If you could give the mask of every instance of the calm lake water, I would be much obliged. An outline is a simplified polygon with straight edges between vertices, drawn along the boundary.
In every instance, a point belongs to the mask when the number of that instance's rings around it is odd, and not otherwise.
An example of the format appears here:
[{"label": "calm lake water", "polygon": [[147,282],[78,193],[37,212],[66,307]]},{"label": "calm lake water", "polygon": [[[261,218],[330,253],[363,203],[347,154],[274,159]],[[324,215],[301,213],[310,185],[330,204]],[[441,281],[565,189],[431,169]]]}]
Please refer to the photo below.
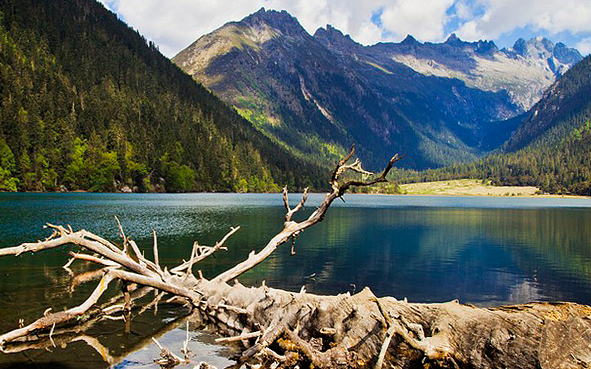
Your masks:
[{"label": "calm lake water", "polygon": [[[308,230],[297,239],[295,256],[290,255],[289,245],[285,245],[261,265],[240,278],[241,283],[259,285],[264,279],[269,286],[297,291],[304,285],[309,292],[324,294],[359,291],[367,285],[379,296],[389,295],[414,302],[437,302],[455,299],[480,306],[562,300],[591,304],[591,199],[570,199],[346,195],[346,203],[336,202],[323,222]],[[68,194],[0,194],[0,246],[4,247],[45,238],[49,232],[41,227],[44,223],[69,224],[75,229],[83,228],[116,241],[118,233],[114,216],[119,217],[127,233],[151,256],[151,231],[157,230],[162,264],[172,266],[188,258],[194,239],[205,245],[216,243],[233,225],[242,227],[227,243],[229,250],[217,254],[198,267],[208,279],[245,258],[252,249],[259,250],[281,228],[284,214],[280,194],[100,194],[72,193]],[[58,310],[81,303],[97,282],[86,283],[71,291],[72,277],[61,267],[67,260],[68,248],[35,254],[0,258],[0,334],[17,327],[20,317],[28,322],[40,316],[47,307]],[[158,312],[149,312],[134,319],[131,332],[125,333],[120,322],[102,323],[92,329],[99,340],[119,362],[118,368],[154,367],[150,360],[158,355],[155,347],[140,343],[148,336],[163,329],[161,341],[175,346],[185,335],[180,329],[165,329],[181,312],[161,307]],[[21,367],[26,363],[47,363],[48,367],[108,367],[101,355],[81,340],[61,349],[29,351],[25,354],[0,354],[0,367]],[[191,334],[193,352],[202,359],[223,367],[228,362],[229,348],[213,344],[214,335],[194,330]],[[312,195],[301,217],[313,211],[324,196]],[[87,266],[78,261],[73,270],[81,273]],[[291,195],[291,203],[299,201],[298,195]]]}]

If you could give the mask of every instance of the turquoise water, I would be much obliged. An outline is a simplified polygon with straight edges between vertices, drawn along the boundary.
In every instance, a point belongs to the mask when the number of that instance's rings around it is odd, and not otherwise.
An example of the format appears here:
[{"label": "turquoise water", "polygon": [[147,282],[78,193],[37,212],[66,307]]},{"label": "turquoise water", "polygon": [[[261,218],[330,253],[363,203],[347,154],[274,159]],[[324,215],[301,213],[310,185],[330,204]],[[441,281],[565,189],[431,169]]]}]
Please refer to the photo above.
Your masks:
[{"label": "turquoise water", "polygon": [[[591,304],[591,199],[564,199],[347,195],[344,202],[336,202],[323,222],[308,230],[297,239],[295,256],[290,255],[289,245],[285,245],[261,265],[240,278],[242,284],[260,284],[264,279],[269,286],[299,291],[303,284],[309,292],[333,294],[349,291],[354,292],[368,286],[379,296],[388,295],[417,302],[434,302],[454,299],[483,306],[500,304],[563,300]],[[259,250],[281,228],[284,212],[280,194],[102,194],[70,193],[65,194],[0,194],[0,247],[6,247],[45,238],[49,232],[41,227],[44,223],[69,224],[75,229],[83,228],[114,240],[118,234],[114,216],[118,216],[128,234],[151,256],[151,231],[157,230],[162,263],[172,266],[188,258],[192,242],[199,239],[200,244],[212,244],[224,235],[231,226],[242,227],[227,243],[229,250],[221,252],[198,267],[208,279],[245,258],[251,250]],[[70,292],[72,277],[61,267],[68,259],[67,249],[0,259],[0,333],[18,326],[18,319],[32,320],[50,306],[57,310],[72,306],[85,298],[96,282],[87,283]],[[123,357],[145,333],[172,319],[173,313],[160,311],[158,317],[138,318],[138,324],[147,326],[131,335],[121,332],[116,324],[102,327],[110,333],[98,332],[115,345],[114,352]],[[39,361],[68,366],[73,352],[90,360],[85,366],[106,367],[98,354],[79,342],[53,354],[39,353]],[[323,196],[313,194],[300,217],[312,212]],[[23,363],[24,355],[0,355],[0,366],[13,362]],[[79,262],[74,269],[80,273],[86,266]],[[296,204],[299,195],[293,195],[289,200]],[[213,346],[222,352],[225,348]]]}]

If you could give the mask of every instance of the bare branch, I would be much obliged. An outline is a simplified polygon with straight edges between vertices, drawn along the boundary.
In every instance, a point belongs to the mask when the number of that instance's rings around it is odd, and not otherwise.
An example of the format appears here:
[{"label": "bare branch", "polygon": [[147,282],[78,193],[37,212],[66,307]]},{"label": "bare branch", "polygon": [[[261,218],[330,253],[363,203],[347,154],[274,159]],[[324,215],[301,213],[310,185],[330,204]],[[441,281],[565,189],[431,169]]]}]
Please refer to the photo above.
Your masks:
[{"label": "bare branch", "polygon": [[291,211],[290,210],[288,195],[288,191],[287,186],[284,186],[282,191],[282,195],[284,206],[285,207],[287,212]]},{"label": "bare branch", "polygon": [[[229,232],[218,242],[213,246],[202,246],[198,245],[196,241],[192,250],[191,257],[189,261],[185,262],[178,266],[171,269],[170,272],[173,273],[181,273],[187,269],[187,273],[190,273],[188,269],[197,263],[205,259],[210,256],[217,251],[226,249],[223,245],[232,235],[240,229],[240,225],[236,227],[231,227]],[[198,250],[200,253],[196,254]],[[193,262],[190,260],[194,258]]]},{"label": "bare branch", "polygon": [[96,241],[104,245],[113,251],[118,253],[123,254],[123,250],[122,250],[112,243],[105,239],[101,237],[90,232],[88,232],[84,230],[79,231],[82,237],[95,241]]},{"label": "bare branch", "polygon": [[[71,258],[74,259],[83,260],[92,262],[106,266],[119,266],[119,264],[110,260],[105,259],[90,255],[84,254],[79,253],[69,252],[69,255],[73,257]],[[68,266],[64,266],[65,269]]]},{"label": "bare branch", "polygon": [[110,270],[109,273],[115,278],[122,280],[156,288],[188,299],[193,302],[197,303],[201,298],[201,293],[195,290],[190,290],[180,285],[175,284],[163,281],[156,277],[151,277],[134,273],[132,273],[120,270]]},{"label": "bare branch", "polygon": [[287,212],[285,218],[285,222],[287,222],[291,221],[293,215],[302,208],[307,200],[308,196],[308,192],[309,188],[307,186],[304,190],[303,194],[302,199],[294,209],[290,209],[288,202],[287,191],[287,185],[283,190],[283,194],[284,204],[286,208]]},{"label": "bare branch", "polygon": [[157,231],[153,230],[153,246],[154,258],[154,262],[159,271],[161,268],[159,262],[159,256],[157,240],[156,232]]},{"label": "bare branch", "polygon": [[293,237],[297,237],[302,231],[323,220],[327,210],[335,199],[340,197],[352,186],[366,186],[380,182],[386,182],[386,176],[396,161],[400,160],[399,156],[395,155],[391,160],[378,178],[366,182],[356,181],[351,181],[341,185],[337,182],[341,174],[346,170],[350,170],[362,173],[370,173],[363,170],[359,161],[357,159],[353,164],[347,165],[346,163],[354,155],[354,145],[349,154],[340,161],[331,178],[331,183],[332,191],[326,195],[318,209],[309,216],[308,219],[298,223],[291,220],[292,215],[303,206],[307,198],[307,191],[304,192],[303,198],[299,205],[291,211],[287,198],[287,188],[284,188],[283,195],[284,204],[287,210],[286,219],[283,230],[273,237],[259,253],[252,251],[246,260],[215,277],[212,281],[217,283],[222,282],[228,282],[254,267],[260,263],[273,253],[278,246],[286,242]]},{"label": "bare branch", "polygon": [[128,239],[128,242],[131,246],[133,250],[136,255],[139,262],[142,266],[147,267],[160,276],[164,278],[164,274],[160,267],[156,264],[150,260],[146,259],[139,249],[134,240]]},{"label": "bare branch", "polygon": [[123,250],[125,254],[128,254],[128,240],[125,234],[122,226],[117,216],[115,215],[116,222],[117,222],[120,233],[120,236],[123,240]]},{"label": "bare branch", "polygon": [[49,314],[22,328],[16,329],[0,336],[0,346],[3,346],[5,343],[39,330],[46,329],[56,324],[61,324],[75,319],[86,312],[91,306],[97,302],[100,297],[104,292],[114,277],[107,272],[103,277],[94,291],[86,301],[77,307],[61,312]]},{"label": "bare branch", "polygon": [[356,187],[369,186],[379,183],[383,182],[387,182],[386,176],[392,168],[393,164],[400,160],[404,158],[404,156],[400,156],[396,153],[390,160],[388,164],[379,177],[368,181],[349,181],[342,185],[336,185],[339,190],[339,198],[343,194],[350,188],[354,186]]},{"label": "bare branch", "polygon": [[331,177],[330,183],[336,182],[342,172],[343,171],[339,171],[341,167],[347,163],[354,154],[355,152],[355,145],[352,145],[349,154],[344,157],[337,165],[332,174]]},{"label": "bare branch", "polygon": [[257,331],[255,332],[249,333],[245,333],[237,336],[227,337],[217,338],[215,341],[218,343],[224,343],[233,342],[251,339],[252,338],[256,338],[262,335],[262,331]]}]

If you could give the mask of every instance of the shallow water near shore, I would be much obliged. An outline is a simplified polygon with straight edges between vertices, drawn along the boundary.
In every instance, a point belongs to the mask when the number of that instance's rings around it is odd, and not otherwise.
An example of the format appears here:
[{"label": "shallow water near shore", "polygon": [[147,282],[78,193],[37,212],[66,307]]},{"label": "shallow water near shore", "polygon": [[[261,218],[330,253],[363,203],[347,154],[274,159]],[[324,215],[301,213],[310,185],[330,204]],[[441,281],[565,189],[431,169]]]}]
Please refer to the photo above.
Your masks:
[{"label": "shallow water near shore", "polygon": [[[540,301],[571,301],[591,305],[591,199],[458,197],[346,195],[345,202],[336,201],[323,222],[308,230],[297,239],[295,256],[291,256],[288,246],[282,247],[266,261],[240,278],[244,285],[258,285],[264,280],[269,286],[297,291],[305,284],[307,292],[326,294],[359,291],[368,285],[377,296],[389,295],[414,302],[440,302],[454,299],[482,306]],[[260,249],[282,226],[284,211],[280,194],[108,194],[69,193],[65,194],[0,194],[0,246],[4,247],[45,238],[49,233],[41,227],[46,223],[69,224],[76,230],[83,228],[115,241],[119,233],[113,216],[118,216],[126,231],[151,258],[151,232],[157,230],[161,263],[170,267],[188,258],[193,240],[206,245],[213,244],[233,226],[242,227],[227,243],[228,249],[196,266],[209,278],[244,259],[250,251]],[[96,281],[82,284],[72,291],[73,277],[61,267],[68,260],[68,248],[0,259],[0,333],[14,329],[21,318],[27,323],[40,316],[50,306],[55,312],[82,302],[96,285]],[[159,355],[154,343],[143,341],[156,333],[163,344],[179,354],[185,334],[184,325],[174,323],[184,312],[170,306],[161,306],[157,312],[152,309],[134,319],[127,333],[122,322],[101,322],[90,331],[116,360],[117,368],[157,367],[151,360]],[[25,354],[0,354],[0,367],[44,367],[109,367],[104,354],[80,340],[63,348],[29,351]],[[214,343],[215,335],[191,330],[191,348],[197,360],[225,366],[232,349]],[[312,194],[300,217],[309,214],[322,199],[322,195]],[[76,273],[96,268],[77,261],[72,269]],[[295,193],[289,198],[293,204],[300,199]]]}]

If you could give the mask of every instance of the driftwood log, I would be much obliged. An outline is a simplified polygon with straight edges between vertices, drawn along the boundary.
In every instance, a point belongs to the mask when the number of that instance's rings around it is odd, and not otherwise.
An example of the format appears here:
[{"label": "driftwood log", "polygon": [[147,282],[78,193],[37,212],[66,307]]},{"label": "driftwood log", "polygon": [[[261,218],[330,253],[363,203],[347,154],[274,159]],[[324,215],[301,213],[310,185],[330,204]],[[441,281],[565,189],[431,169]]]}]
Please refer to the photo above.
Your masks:
[{"label": "driftwood log", "polygon": [[[591,307],[572,303],[535,303],[494,308],[479,308],[454,301],[446,303],[410,303],[389,297],[378,298],[367,288],[354,295],[321,296],[308,293],[304,290],[292,292],[270,288],[266,286],[250,287],[240,284],[236,278],[265,260],[279,246],[295,238],[308,227],[322,221],[331,203],[353,186],[367,186],[386,181],[386,175],[399,157],[394,155],[380,176],[364,181],[342,179],[344,172],[352,171],[368,177],[373,175],[363,170],[358,159],[349,165],[354,149],[337,165],[330,179],[331,190],[317,209],[305,220],[296,223],[292,218],[306,203],[308,190],[304,191],[302,200],[293,209],[289,205],[286,188],[282,191],[286,214],[283,229],[258,252],[253,251],[246,260],[209,280],[193,274],[193,267],[203,259],[224,248],[224,242],[240,228],[232,228],[224,238],[214,246],[193,245],[189,260],[169,270],[159,265],[157,240],[154,234],[154,262],[145,258],[133,240],[127,237],[121,227],[122,247],[85,230],[75,231],[68,227],[47,225],[54,232],[46,240],[0,249],[0,256],[17,255],[73,244],[91,253],[72,253],[66,268],[75,260],[85,260],[105,266],[101,271],[79,276],[81,280],[101,279],[84,304],[55,314],[47,310],[44,316],[29,324],[0,335],[0,349],[5,352],[41,346],[38,340],[83,340],[92,346],[101,344],[84,335],[84,330],[95,321],[108,318],[125,320],[138,296],[144,296],[147,288],[161,291],[150,305],[157,305],[165,294],[173,296],[166,301],[186,304],[192,311],[192,315],[214,327],[221,337],[219,341],[242,345],[241,353],[236,358],[236,366],[346,368],[584,368],[591,366]],[[98,304],[100,297],[115,279],[121,283],[122,297]],[[117,359],[110,358],[109,365]]]}]

